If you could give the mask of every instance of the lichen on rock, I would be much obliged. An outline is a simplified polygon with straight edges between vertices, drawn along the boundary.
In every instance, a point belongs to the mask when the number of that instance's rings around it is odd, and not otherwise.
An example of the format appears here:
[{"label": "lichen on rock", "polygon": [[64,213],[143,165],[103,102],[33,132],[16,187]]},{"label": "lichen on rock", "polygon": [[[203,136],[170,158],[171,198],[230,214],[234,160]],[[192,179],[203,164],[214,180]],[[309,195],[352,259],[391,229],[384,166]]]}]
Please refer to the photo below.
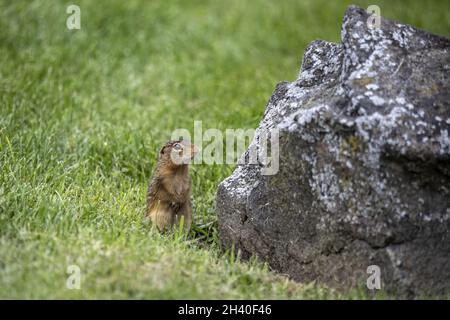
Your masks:
[{"label": "lichen on rock", "polygon": [[351,5],[344,16],[341,33],[342,45],[319,40],[310,44],[306,50],[298,79],[292,83],[281,82],[268,102],[264,116],[249,149],[258,147],[260,132],[276,127],[280,131],[279,172],[274,175],[263,175],[259,166],[247,164],[239,165],[234,173],[220,184],[216,200],[221,244],[225,248],[235,245],[245,258],[253,254],[269,263],[271,267],[300,281],[316,281],[335,287],[348,289],[357,285],[365,286],[366,270],[369,265],[379,265],[384,289],[403,295],[447,294],[450,290],[450,40],[418,29],[382,18],[380,28],[369,28],[366,23],[368,16],[364,10]]}]

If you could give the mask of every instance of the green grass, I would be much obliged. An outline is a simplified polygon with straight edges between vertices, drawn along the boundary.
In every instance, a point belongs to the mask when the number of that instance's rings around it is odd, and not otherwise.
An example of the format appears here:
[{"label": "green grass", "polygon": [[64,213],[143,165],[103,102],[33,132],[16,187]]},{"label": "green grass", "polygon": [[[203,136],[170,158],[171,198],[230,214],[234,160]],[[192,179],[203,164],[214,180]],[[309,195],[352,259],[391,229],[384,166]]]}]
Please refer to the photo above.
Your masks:
[{"label": "green grass", "polygon": [[[265,104],[278,81],[296,79],[305,45],[318,38],[339,42],[341,18],[349,1],[305,0],[280,1],[238,0],[202,1],[73,1],[81,7],[81,31],[66,30],[66,1],[11,1],[1,0],[0,8],[0,298],[322,298],[356,298],[365,296],[357,293],[342,296],[314,285],[298,284],[270,271],[267,266],[257,261],[243,262],[230,253],[222,253],[219,248],[214,203],[217,184],[232,172],[233,165],[197,165],[192,168],[195,230],[186,240],[181,234],[159,236],[143,220],[145,193],[159,147],[177,127],[192,129],[194,120],[203,120],[203,128],[255,128],[262,116]],[[450,15],[446,1],[377,1],[383,15],[446,36],[450,36]],[[81,269],[82,281],[80,290],[66,289],[66,267],[76,263]],[[365,7],[375,1],[352,1]]]}]

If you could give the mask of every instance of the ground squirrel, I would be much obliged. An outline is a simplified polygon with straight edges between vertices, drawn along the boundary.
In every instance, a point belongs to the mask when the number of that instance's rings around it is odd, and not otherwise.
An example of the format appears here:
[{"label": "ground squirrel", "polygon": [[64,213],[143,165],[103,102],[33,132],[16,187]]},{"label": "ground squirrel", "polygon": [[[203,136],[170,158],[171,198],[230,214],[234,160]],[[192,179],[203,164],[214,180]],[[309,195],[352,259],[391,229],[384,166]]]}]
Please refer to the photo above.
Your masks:
[{"label": "ground squirrel", "polygon": [[179,223],[182,217],[184,217],[184,226],[189,231],[192,221],[192,209],[190,197],[191,189],[191,183],[189,175],[189,163],[198,151],[196,146],[185,140],[183,141],[179,140],[177,141],[169,141],[162,147],[159,153],[157,165],[147,191],[147,204],[145,216],[150,218],[155,226],[162,232],[170,230],[173,226]]}]

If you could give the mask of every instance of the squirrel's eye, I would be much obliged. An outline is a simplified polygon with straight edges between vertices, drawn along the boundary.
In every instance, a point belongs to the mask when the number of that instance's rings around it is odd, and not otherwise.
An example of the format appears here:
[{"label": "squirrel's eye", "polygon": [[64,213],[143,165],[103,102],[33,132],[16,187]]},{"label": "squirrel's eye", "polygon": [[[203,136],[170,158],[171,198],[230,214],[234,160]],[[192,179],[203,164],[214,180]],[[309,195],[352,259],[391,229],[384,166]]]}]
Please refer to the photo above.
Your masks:
[{"label": "squirrel's eye", "polygon": [[173,148],[175,151],[178,151],[182,149],[182,146],[178,143],[174,145]]}]

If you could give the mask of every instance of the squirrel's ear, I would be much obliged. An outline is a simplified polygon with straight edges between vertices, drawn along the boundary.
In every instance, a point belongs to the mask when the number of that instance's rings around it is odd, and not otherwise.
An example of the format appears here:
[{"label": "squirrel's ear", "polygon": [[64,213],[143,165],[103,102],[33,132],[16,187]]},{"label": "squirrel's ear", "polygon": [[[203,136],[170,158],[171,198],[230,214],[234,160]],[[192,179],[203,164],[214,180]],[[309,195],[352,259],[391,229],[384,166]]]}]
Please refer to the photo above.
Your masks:
[{"label": "squirrel's ear", "polygon": [[163,146],[160,150],[159,154],[160,152],[160,155],[164,154],[165,146]]}]

